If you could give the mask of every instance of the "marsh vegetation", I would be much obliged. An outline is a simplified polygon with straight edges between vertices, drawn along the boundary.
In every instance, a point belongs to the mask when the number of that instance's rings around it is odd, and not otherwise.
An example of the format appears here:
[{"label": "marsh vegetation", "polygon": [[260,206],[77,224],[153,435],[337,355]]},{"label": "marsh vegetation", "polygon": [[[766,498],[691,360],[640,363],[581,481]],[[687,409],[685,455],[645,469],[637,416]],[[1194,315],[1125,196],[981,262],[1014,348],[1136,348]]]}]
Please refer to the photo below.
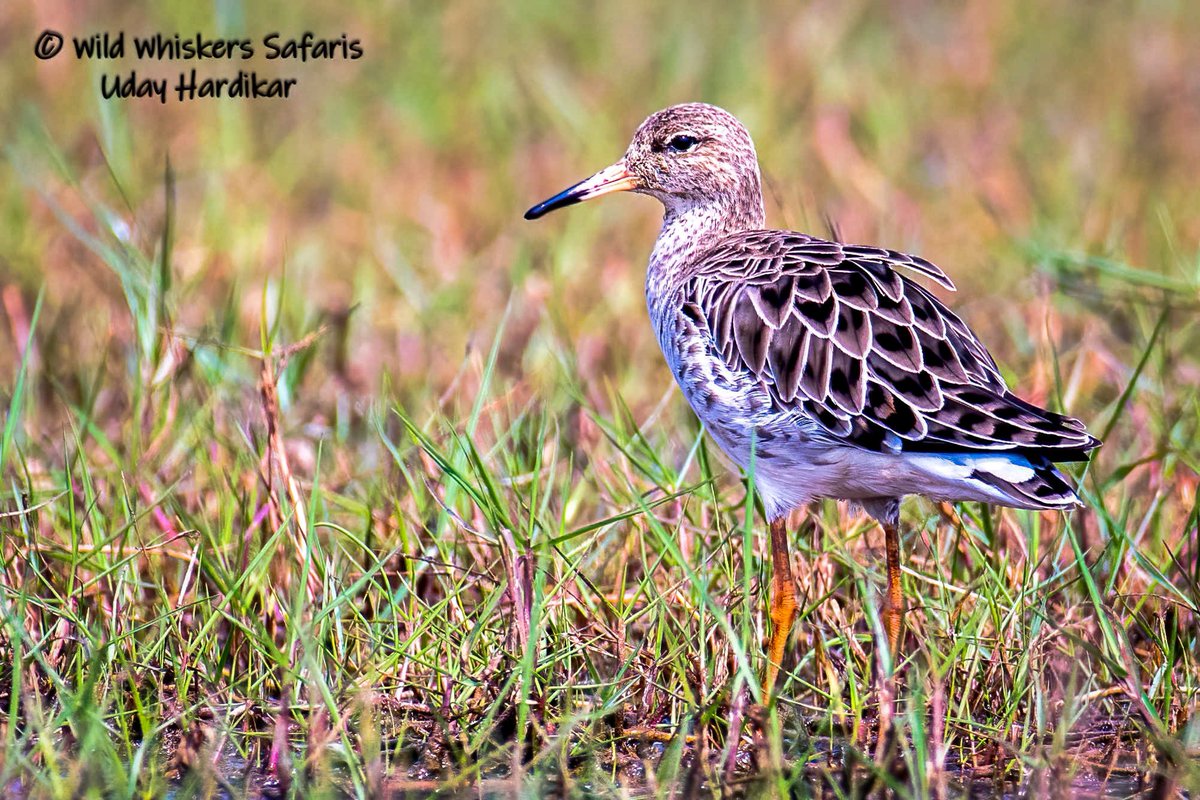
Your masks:
[{"label": "marsh vegetation", "polygon": [[[286,11],[239,3],[134,9],[112,1],[65,9],[5,5],[0,233],[0,792],[14,797],[415,795],[435,790],[481,794],[788,793],[821,797],[1104,793],[1166,797],[1197,790],[1200,574],[1200,327],[1200,6],[1194,3],[776,3],[732,14],[719,3],[456,3],[290,5]],[[671,381],[646,318],[641,279],[659,217],[653,201],[602,202],[532,227],[519,218],[530,204],[613,157],[648,111],[691,98],[718,102],[745,120],[760,148],[771,224],[922,253],[956,279],[954,302],[1028,399],[1084,419],[1106,445],[1074,474],[1087,507],[1066,517],[961,505],[951,519],[920,500],[904,505],[909,647],[895,704],[882,712],[869,684],[882,577],[882,535],[869,521],[832,502],[791,520],[801,609],[777,704],[759,707],[767,544],[752,492],[705,438]],[[27,43],[52,22],[80,35],[105,28],[257,35],[274,29],[363,38],[360,61],[287,67],[300,79],[288,100],[176,103],[98,98],[99,63],[27,57]]]}]

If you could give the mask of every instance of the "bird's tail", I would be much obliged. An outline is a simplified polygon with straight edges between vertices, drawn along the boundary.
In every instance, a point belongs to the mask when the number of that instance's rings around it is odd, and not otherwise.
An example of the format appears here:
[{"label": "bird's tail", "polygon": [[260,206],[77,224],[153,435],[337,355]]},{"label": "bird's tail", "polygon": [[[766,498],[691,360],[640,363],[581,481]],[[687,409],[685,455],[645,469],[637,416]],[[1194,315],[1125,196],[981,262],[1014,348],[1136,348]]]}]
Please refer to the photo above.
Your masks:
[{"label": "bird's tail", "polygon": [[1050,462],[1043,458],[1030,458],[1027,463],[1029,469],[1016,474],[1010,469],[991,469],[989,461],[982,459],[977,463],[971,477],[991,487],[1005,498],[1002,502],[1019,508],[1069,510],[1083,505],[1077,493],[1066,477]]}]

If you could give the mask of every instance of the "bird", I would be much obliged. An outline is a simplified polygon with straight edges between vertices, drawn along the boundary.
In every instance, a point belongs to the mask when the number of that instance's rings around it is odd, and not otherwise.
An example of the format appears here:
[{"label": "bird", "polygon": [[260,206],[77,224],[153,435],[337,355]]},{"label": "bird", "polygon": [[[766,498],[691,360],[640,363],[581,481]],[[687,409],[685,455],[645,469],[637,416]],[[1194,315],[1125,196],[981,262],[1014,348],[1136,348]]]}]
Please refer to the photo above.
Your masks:
[{"label": "bird", "polygon": [[766,225],[758,156],[749,132],[733,114],[711,104],[685,103],[654,112],[638,127],[624,155],[613,164],[527,210],[525,220],[614,192],[636,192],[660,200],[665,214],[644,278],[646,301],[656,339],[685,398],[719,448],[752,478],[768,522],[772,571],[767,610],[771,623],[762,685],[773,695],[797,609],[786,527],[789,512],[826,497],[854,503],[874,519],[885,533],[886,587],[878,610],[890,655],[898,656],[906,607],[901,583],[900,506],[903,497],[919,494],[941,503],[974,501],[1023,509],[1064,511],[1083,506],[1076,491],[1055,463],[1085,461],[1100,443],[1079,420],[1043,408],[1014,395],[982,341],[922,280],[956,291],[949,275],[926,259],[884,247],[848,244]]}]

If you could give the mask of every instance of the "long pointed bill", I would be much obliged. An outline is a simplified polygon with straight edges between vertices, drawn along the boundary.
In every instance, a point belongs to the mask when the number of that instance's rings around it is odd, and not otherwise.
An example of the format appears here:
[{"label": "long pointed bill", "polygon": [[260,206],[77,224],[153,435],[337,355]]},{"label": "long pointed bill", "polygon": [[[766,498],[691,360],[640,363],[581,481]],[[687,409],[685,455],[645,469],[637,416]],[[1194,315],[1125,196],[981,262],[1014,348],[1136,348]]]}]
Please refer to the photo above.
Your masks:
[{"label": "long pointed bill", "polygon": [[529,209],[523,217],[528,220],[534,220],[554,210],[576,204],[609,193],[632,190],[637,187],[636,177],[627,170],[624,161],[620,161]]}]

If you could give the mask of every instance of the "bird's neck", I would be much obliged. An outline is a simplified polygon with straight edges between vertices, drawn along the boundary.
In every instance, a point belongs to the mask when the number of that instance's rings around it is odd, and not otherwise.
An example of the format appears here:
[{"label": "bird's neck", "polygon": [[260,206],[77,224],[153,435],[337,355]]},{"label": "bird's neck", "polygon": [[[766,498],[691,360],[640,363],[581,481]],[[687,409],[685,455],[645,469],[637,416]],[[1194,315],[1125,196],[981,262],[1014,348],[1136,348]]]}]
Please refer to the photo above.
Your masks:
[{"label": "bird's neck", "polygon": [[746,230],[762,229],[765,225],[765,215],[761,193],[756,174],[753,181],[747,181],[741,192],[693,202],[678,200],[666,203],[666,213],[649,264],[646,289],[649,296],[660,295],[693,272],[699,256],[727,236]]}]

